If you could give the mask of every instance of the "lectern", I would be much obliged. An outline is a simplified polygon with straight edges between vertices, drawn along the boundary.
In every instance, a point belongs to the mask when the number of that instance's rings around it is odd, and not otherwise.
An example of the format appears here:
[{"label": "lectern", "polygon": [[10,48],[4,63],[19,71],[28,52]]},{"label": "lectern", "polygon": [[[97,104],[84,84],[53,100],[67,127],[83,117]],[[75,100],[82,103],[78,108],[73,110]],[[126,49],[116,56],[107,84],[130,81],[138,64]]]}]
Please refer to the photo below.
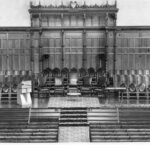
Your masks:
[{"label": "lectern", "polygon": [[26,107],[31,107],[32,105],[31,94],[30,94],[32,91],[32,82],[30,81],[23,81],[18,85],[17,92],[17,103],[23,107],[23,108]]}]

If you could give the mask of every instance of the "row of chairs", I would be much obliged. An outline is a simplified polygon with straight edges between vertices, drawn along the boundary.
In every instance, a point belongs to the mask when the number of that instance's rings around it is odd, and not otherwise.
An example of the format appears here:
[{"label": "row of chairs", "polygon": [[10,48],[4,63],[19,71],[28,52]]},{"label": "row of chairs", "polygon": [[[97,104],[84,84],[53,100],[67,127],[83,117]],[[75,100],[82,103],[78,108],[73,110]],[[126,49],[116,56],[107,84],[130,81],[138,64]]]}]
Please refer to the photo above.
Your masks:
[{"label": "row of chairs", "polygon": [[137,85],[133,83],[131,83],[128,87],[127,84],[123,83],[119,86],[124,87],[126,87],[127,91],[130,92],[140,92],[141,93],[146,92],[150,92],[150,84],[147,88],[146,85],[145,83],[140,83],[142,84]]},{"label": "row of chairs", "polygon": [[70,78],[59,78],[61,77],[50,78],[48,77],[44,85],[39,86],[37,90],[38,90],[39,93],[45,92],[46,93],[50,93],[50,95],[65,95],[72,90],[72,92],[79,92],[83,95],[96,95],[100,92],[106,87],[107,83],[107,81],[105,77],[103,76],[97,79],[98,78],[92,77],[94,78],[87,76],[78,79],[75,75]]}]

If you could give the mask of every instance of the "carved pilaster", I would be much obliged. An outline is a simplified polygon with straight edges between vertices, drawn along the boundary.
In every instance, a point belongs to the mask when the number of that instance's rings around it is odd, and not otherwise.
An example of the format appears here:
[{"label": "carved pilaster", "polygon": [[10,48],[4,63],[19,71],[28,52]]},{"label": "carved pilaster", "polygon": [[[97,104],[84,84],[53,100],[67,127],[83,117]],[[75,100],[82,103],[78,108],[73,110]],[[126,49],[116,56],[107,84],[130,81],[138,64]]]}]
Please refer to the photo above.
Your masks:
[{"label": "carved pilaster", "polygon": [[30,31],[30,55],[31,67],[32,75],[34,72],[34,51],[32,41],[33,43],[33,33],[34,32]]},{"label": "carved pilaster", "polygon": [[[82,60],[82,67],[84,68],[88,67],[86,65],[86,60],[87,62],[86,57],[86,30],[83,30],[82,37],[83,43],[83,47]],[[83,17],[83,25],[85,29],[86,23],[86,15],[84,12]]]},{"label": "carved pilaster", "polygon": [[42,72],[42,68],[43,70],[42,65],[42,58],[41,60],[42,56],[42,43],[41,38],[42,34],[42,30],[40,30],[39,33],[39,41],[38,39],[39,44],[39,48],[37,49],[39,49],[38,54],[39,52],[39,72]]},{"label": "carved pilaster", "polygon": [[64,30],[61,30],[61,50],[62,54],[61,52],[62,58],[61,56],[62,62],[62,66],[61,67],[63,70],[64,64]]},{"label": "carved pilaster", "polygon": [[62,12],[61,14],[61,25],[63,28],[64,24],[64,16]]},{"label": "carved pilaster", "polygon": [[108,71],[108,30],[106,28],[105,35],[105,73],[109,72]]},{"label": "carved pilaster", "polygon": [[83,68],[84,68],[88,67],[86,65],[86,60],[87,62],[86,57],[86,31],[84,29],[83,31],[82,37],[83,41],[83,48],[82,61],[83,59],[82,64]]},{"label": "carved pilaster", "polygon": [[42,16],[40,12],[39,17],[39,27],[42,27]]},{"label": "carved pilaster", "polygon": [[113,36],[114,41],[113,50],[114,55],[113,60],[113,71],[114,81],[114,85],[115,87],[117,83],[116,80],[116,29],[114,32],[114,38]]},{"label": "carved pilaster", "polygon": [[108,12],[106,12],[105,19],[105,24],[106,28],[108,25],[108,20],[109,16]]}]

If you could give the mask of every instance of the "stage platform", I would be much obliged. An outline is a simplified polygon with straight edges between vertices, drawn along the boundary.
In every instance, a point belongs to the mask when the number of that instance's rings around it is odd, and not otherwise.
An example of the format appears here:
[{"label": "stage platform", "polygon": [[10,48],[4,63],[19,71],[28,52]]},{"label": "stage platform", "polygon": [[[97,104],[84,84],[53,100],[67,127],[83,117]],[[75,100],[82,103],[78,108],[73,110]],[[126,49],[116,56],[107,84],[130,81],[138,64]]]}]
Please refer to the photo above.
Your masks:
[{"label": "stage platform", "polygon": [[99,99],[95,97],[76,97],[70,96],[72,97],[68,96],[70,97],[52,97],[48,99],[34,99],[33,102],[33,107],[36,108],[40,107],[41,108],[49,108],[53,107],[58,108],[73,107],[100,107]]}]

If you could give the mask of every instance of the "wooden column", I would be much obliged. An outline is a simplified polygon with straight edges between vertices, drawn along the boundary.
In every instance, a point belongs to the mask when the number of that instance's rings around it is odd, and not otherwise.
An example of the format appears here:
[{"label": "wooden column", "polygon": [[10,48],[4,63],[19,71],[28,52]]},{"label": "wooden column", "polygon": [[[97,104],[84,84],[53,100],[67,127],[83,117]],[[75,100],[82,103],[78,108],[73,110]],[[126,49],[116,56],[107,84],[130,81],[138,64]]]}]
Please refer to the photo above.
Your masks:
[{"label": "wooden column", "polygon": [[34,32],[30,31],[30,55],[31,67],[32,74],[34,71],[34,65],[33,67],[34,63],[33,65],[34,59],[34,51],[32,43],[33,39],[33,33]]},{"label": "wooden column", "polygon": [[42,25],[42,16],[40,12],[39,14],[39,27],[43,26]]},{"label": "wooden column", "polygon": [[63,70],[64,66],[64,30],[61,30],[61,50],[62,54],[61,52],[62,58],[61,56],[62,62],[62,66],[61,67]]},{"label": "wooden column", "polygon": [[[61,67],[63,70],[64,66],[64,30],[61,30],[61,50],[62,54],[61,52],[62,58],[61,56],[62,62]],[[64,16],[65,15],[61,14],[61,25],[63,28],[64,24]]]},{"label": "wooden column", "polygon": [[113,36],[114,40],[113,53],[114,53],[113,62],[113,70],[114,82],[114,86],[117,86],[116,77],[116,29],[114,32],[114,38]]},{"label": "wooden column", "polygon": [[108,71],[108,62],[107,64],[108,58],[108,30],[106,28],[105,35],[105,73],[109,72]]},{"label": "wooden column", "polygon": [[[114,53],[113,65],[113,69],[114,83],[115,88],[117,86],[116,75],[116,52],[117,42],[117,38],[116,40],[117,36],[116,38],[117,34],[116,28],[114,30],[114,36],[113,37],[114,41],[114,45],[113,48],[114,50],[113,54]],[[116,24],[117,15],[115,12],[114,16],[115,14],[114,21],[114,27],[116,27]]]},{"label": "wooden column", "polygon": [[108,25],[108,12],[106,12],[105,17],[105,27],[109,26]]},{"label": "wooden column", "polygon": [[[82,37],[83,47],[82,60],[82,67],[86,69],[87,68],[86,61],[87,63],[86,56],[86,30],[83,30]],[[86,25],[85,23],[86,19],[86,14],[83,14],[83,26],[85,29]]]},{"label": "wooden column", "polygon": [[34,51],[32,41],[33,43],[33,31],[30,31],[30,55],[31,67],[32,77],[31,75],[32,85],[32,91],[34,91],[34,86],[35,88],[34,83]]},{"label": "wooden column", "polygon": [[30,24],[32,28],[33,26],[33,16],[34,15],[30,14]]},{"label": "wooden column", "polygon": [[40,30],[39,33],[39,52],[38,50],[39,56],[39,73],[42,72],[43,67],[42,66],[42,41],[41,43],[42,30]]}]

